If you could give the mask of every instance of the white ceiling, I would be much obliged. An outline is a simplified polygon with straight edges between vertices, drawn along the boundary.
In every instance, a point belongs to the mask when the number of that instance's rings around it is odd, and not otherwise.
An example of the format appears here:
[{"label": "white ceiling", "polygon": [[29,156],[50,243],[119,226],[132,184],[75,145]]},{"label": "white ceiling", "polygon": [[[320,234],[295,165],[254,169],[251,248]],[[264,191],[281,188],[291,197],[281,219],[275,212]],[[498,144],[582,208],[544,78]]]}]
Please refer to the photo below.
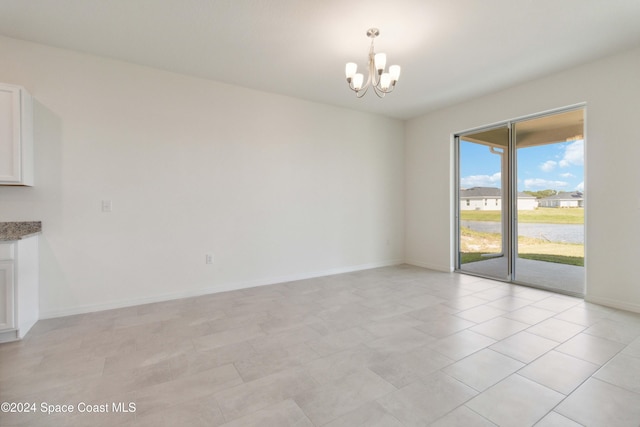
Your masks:
[{"label": "white ceiling", "polygon": [[[329,104],[401,118],[407,118],[604,56],[640,45],[640,0],[299,0],[0,0],[0,34],[12,37],[118,59],[171,71]],[[379,27],[381,34],[376,40],[376,51],[387,53],[388,63],[402,65],[402,74],[395,92],[380,100],[371,92],[359,101],[347,87],[344,78],[344,63],[353,61],[365,68],[370,40],[364,35],[369,27]]]}]

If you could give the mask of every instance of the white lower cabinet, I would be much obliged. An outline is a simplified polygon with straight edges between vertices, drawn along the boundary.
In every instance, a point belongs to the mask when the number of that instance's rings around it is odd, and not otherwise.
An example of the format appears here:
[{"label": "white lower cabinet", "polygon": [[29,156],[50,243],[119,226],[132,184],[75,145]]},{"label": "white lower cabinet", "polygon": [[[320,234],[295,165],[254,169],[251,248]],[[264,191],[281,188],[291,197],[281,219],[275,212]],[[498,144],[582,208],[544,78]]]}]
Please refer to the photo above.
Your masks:
[{"label": "white lower cabinet", "polygon": [[14,289],[13,266],[13,261],[0,261],[0,330],[12,329],[15,327],[14,304]]},{"label": "white lower cabinet", "polygon": [[7,242],[0,242],[0,342],[14,341],[23,338],[39,318],[38,278],[39,272],[38,263],[38,236],[33,236],[22,240]]}]

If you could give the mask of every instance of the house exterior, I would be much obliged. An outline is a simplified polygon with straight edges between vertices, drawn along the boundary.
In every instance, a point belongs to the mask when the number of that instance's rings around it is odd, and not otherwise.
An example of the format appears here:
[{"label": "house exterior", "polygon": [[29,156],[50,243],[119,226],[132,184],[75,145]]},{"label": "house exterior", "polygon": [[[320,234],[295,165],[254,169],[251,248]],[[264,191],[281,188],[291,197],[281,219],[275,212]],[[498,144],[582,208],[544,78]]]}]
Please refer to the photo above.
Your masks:
[{"label": "house exterior", "polygon": [[561,208],[584,207],[584,197],[582,192],[576,191],[574,192],[559,192],[558,194],[548,197],[539,200],[539,207]]},{"label": "house exterior", "polygon": [[[472,187],[472,188],[460,190],[460,210],[502,210],[502,190],[494,187]],[[517,204],[519,210],[534,210],[538,205],[536,198],[525,193],[519,192]]]}]

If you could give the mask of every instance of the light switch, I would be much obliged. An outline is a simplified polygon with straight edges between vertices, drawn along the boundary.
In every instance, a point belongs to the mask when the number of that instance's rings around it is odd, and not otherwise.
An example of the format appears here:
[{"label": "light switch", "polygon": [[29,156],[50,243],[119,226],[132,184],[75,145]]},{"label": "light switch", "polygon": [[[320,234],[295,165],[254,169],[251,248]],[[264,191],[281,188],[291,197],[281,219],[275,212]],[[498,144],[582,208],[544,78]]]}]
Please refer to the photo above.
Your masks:
[{"label": "light switch", "polygon": [[102,208],[102,212],[104,213],[108,213],[112,212],[112,201],[110,200],[102,200],[101,206]]}]

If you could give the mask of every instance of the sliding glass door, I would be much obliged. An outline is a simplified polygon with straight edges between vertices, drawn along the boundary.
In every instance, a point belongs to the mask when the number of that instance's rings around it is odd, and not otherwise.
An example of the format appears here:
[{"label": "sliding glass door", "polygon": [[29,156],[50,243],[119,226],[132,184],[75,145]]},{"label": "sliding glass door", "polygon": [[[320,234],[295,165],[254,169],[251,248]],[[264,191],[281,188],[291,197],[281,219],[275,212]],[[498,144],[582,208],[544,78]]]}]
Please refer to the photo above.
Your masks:
[{"label": "sliding glass door", "polygon": [[458,186],[458,238],[459,246],[458,257],[459,269],[466,272],[505,280],[509,280],[508,256],[510,245],[508,221],[509,215],[509,204],[503,201],[508,200],[509,184],[508,180],[509,126],[499,126],[457,137],[459,173]]},{"label": "sliding glass door", "polygon": [[584,109],[577,108],[556,113],[510,122],[503,125],[456,135],[457,163],[456,207],[457,221],[457,271],[579,295],[584,293]]},{"label": "sliding glass door", "polygon": [[515,281],[575,294],[584,294],[584,111],[579,109],[517,122],[513,127],[518,195],[518,207],[516,211],[517,237],[514,265]]}]

